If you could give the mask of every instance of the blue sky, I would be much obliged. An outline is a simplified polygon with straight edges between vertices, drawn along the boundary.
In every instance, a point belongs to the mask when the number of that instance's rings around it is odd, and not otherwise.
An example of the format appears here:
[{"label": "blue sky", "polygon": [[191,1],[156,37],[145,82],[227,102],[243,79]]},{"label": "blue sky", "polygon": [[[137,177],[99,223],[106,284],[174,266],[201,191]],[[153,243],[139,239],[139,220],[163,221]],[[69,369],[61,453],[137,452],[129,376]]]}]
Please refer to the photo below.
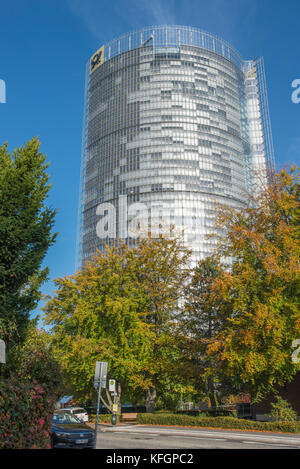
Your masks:
[{"label": "blue sky", "polygon": [[11,0],[0,4],[0,79],[5,80],[7,91],[7,103],[0,105],[0,144],[7,141],[11,150],[35,136],[39,136],[42,142],[42,151],[47,154],[51,164],[50,168],[52,187],[49,203],[57,209],[56,228],[59,234],[56,244],[49,249],[45,262],[50,268],[50,280],[43,286],[43,292],[47,294],[53,289],[52,278],[74,273],[77,221],[85,65],[94,51],[112,39],[126,32],[157,24],[174,24],[194,26],[213,33],[228,41],[247,59],[264,55],[276,161],[278,168],[300,162],[300,105],[291,102],[292,81],[300,78],[299,22],[300,12],[299,0],[189,0]]}]

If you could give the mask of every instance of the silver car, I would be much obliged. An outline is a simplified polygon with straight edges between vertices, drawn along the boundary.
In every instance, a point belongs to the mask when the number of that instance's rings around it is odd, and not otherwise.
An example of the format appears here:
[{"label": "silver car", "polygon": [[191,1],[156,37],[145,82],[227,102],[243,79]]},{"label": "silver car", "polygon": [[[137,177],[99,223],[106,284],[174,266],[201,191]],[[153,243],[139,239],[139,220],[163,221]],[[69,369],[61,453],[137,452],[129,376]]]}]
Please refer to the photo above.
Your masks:
[{"label": "silver car", "polygon": [[80,407],[69,407],[71,408],[67,408],[63,409],[64,411],[69,413],[73,415],[79,419],[81,421],[85,423],[88,422],[88,414],[86,410],[84,408]]}]

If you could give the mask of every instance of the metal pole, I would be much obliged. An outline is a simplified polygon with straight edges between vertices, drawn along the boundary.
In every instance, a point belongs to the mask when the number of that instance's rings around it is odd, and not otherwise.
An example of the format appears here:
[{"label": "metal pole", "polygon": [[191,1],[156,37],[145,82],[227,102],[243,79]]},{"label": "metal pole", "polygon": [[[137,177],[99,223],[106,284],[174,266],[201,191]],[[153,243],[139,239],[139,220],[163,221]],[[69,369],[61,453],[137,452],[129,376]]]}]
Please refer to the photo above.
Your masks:
[{"label": "metal pole", "polygon": [[[98,395],[97,410],[96,416],[95,431],[94,445],[94,449],[96,449],[97,441],[98,423],[99,409],[100,405],[101,387],[101,379],[99,379]],[[101,378],[101,374],[100,372],[100,376]]]},{"label": "metal pole", "polygon": [[95,431],[94,445],[94,449],[96,449],[97,442],[98,426],[99,410],[100,406],[101,392],[101,387],[105,388],[106,386],[107,372],[107,362],[101,362],[97,361],[96,364],[95,370],[94,385],[96,389],[98,384],[98,395],[97,410],[96,414]]},{"label": "metal pole", "polygon": [[113,407],[114,411],[113,409],[112,420],[112,424],[115,425],[116,423],[116,418],[117,420],[115,407],[116,405],[116,392],[114,392],[114,402]]}]

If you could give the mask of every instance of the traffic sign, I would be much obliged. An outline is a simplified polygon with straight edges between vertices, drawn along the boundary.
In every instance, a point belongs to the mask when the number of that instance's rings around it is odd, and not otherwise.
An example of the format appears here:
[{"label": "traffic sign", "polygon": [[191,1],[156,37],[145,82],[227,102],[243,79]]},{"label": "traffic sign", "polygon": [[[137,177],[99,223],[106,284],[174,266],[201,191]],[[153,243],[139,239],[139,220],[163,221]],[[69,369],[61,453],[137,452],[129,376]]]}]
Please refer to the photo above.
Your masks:
[{"label": "traffic sign", "polygon": [[113,412],[118,412],[118,404],[113,404],[112,408]]},{"label": "traffic sign", "polygon": [[107,362],[103,362],[97,361],[96,364],[95,368],[94,383],[94,387],[97,388],[98,388],[99,384],[101,384],[101,388],[106,388],[107,372],[107,368],[108,364]]},{"label": "traffic sign", "polygon": [[116,381],[114,379],[110,379],[109,382],[109,392],[114,393],[116,392]]}]

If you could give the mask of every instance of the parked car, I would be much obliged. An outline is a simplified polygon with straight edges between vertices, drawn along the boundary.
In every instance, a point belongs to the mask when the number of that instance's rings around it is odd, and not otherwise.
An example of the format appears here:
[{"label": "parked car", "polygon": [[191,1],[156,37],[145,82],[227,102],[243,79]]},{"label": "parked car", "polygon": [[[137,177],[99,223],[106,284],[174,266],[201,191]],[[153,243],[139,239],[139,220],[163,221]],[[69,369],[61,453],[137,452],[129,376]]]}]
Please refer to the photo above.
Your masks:
[{"label": "parked car", "polygon": [[51,441],[51,448],[93,448],[94,444],[95,432],[87,425],[81,421],[71,413],[66,411],[64,410],[58,410],[54,412],[52,420]]},{"label": "parked car", "polygon": [[65,411],[70,413],[76,417],[80,420],[84,422],[88,422],[88,414],[86,410],[84,408],[80,407],[69,407],[64,409]]}]

